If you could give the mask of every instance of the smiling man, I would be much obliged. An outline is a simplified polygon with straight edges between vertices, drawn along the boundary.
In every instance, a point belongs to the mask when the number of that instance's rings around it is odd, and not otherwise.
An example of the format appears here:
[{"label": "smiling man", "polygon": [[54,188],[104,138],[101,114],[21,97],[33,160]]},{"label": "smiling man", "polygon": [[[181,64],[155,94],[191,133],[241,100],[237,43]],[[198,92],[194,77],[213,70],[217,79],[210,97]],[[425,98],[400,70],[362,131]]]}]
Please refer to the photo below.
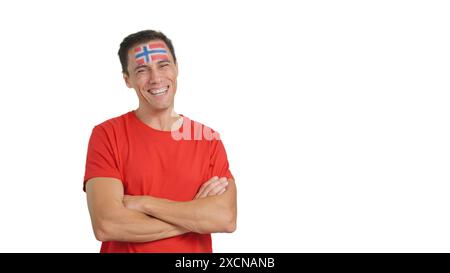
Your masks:
[{"label": "smiling man", "polygon": [[225,149],[218,133],[208,127],[175,112],[174,107],[174,99],[177,88],[178,65],[172,43],[163,33],[150,30],[145,30],[128,36],[123,41],[118,52],[122,67],[122,74],[127,87],[134,89],[138,97],[139,105],[137,109],[106,121],[93,128],[88,147],[84,183],[92,225],[96,238],[102,242],[101,252],[212,252],[211,233],[222,232],[233,232],[236,227],[237,206],[236,201],[236,186],[230,170]]}]

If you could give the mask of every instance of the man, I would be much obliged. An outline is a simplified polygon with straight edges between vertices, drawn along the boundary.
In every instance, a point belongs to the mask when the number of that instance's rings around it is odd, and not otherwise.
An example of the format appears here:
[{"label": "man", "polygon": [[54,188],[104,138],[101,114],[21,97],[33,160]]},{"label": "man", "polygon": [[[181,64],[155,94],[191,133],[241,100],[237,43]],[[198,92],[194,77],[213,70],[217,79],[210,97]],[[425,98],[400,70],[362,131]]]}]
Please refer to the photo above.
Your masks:
[{"label": "man", "polygon": [[93,228],[96,238],[102,242],[101,252],[212,252],[211,233],[222,232],[233,232],[236,227],[236,186],[229,168],[226,152],[218,134],[208,127],[176,113],[174,109],[174,98],[177,86],[178,65],[172,43],[163,33],[150,30],[146,30],[128,36],[123,41],[118,52],[122,67],[123,77],[127,86],[135,90],[139,100],[139,107],[135,110],[97,125],[93,129],[88,148],[84,184]]}]

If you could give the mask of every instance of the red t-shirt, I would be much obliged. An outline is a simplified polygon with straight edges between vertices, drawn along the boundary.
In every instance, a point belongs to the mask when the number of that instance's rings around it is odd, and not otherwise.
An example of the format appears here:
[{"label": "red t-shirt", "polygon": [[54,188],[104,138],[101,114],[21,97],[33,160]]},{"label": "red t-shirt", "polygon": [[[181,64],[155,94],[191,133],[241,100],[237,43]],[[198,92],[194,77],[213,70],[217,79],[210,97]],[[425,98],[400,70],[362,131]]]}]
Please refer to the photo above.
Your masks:
[{"label": "red t-shirt", "polygon": [[[176,132],[160,131],[150,127],[137,118],[133,110],[123,115],[106,121],[94,127],[88,146],[84,184],[90,179],[96,177],[110,177],[120,179],[123,183],[125,195],[146,195],[178,201],[189,201],[194,198],[201,185],[213,176],[232,178],[225,149],[217,133],[208,127],[183,116],[183,124]],[[101,252],[212,252],[211,235],[190,232],[182,235],[146,243],[110,242],[102,242]]]}]

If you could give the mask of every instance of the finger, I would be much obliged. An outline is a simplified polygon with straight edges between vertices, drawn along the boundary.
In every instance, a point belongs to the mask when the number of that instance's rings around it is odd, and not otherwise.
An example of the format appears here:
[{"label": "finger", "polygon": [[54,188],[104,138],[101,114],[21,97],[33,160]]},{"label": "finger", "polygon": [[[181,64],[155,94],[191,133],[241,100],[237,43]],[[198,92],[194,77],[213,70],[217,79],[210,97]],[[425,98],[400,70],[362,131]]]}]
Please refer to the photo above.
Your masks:
[{"label": "finger", "polygon": [[216,180],[216,181],[208,185],[204,190],[202,194],[202,197],[205,197],[209,195],[211,194],[209,193],[217,187],[221,187],[223,183],[218,180]]},{"label": "finger", "polygon": [[221,180],[217,181],[217,182],[210,185],[205,189],[204,194],[205,198],[207,196],[217,195],[216,194],[225,187],[227,186],[228,182],[226,181],[219,181]]},{"label": "finger", "polygon": [[196,195],[194,199],[196,199],[200,197],[200,196],[204,194],[203,193],[206,187],[207,187],[211,184],[215,182],[219,179],[217,176],[212,177],[210,180],[206,181],[208,182],[203,183]]},{"label": "finger", "polygon": [[211,192],[207,195],[210,196],[216,196],[220,195],[224,192],[226,191],[226,187],[225,185],[219,188],[217,188],[218,190],[213,191],[215,192]]},{"label": "finger", "polygon": [[219,177],[215,176],[211,178],[211,179],[204,183],[203,184],[201,188],[203,190],[208,186],[215,182],[219,180]]},{"label": "finger", "polygon": [[196,197],[198,197],[202,195],[207,187],[218,180],[219,178],[216,176],[212,177],[211,179],[204,183],[203,184],[199,190]]},{"label": "finger", "polygon": [[217,195],[223,188],[227,187],[228,183],[228,181],[226,177],[221,177],[218,181],[218,186],[212,189],[211,190],[208,195]]},{"label": "finger", "polygon": [[201,198],[208,196],[212,194],[211,191],[212,191],[217,187],[222,187],[222,182],[221,182],[218,180],[217,180],[213,182],[206,187],[199,196]]},{"label": "finger", "polygon": [[215,181],[214,182],[210,184],[206,187],[203,190],[199,195],[199,198],[202,198],[208,196],[208,195],[211,190],[212,189],[219,184],[217,183],[219,182]]},{"label": "finger", "polygon": [[209,191],[207,195],[209,196],[216,195],[225,188],[227,187],[228,183],[227,181],[223,182],[218,182],[216,186],[217,187],[215,187]]},{"label": "finger", "polygon": [[196,198],[200,195],[201,195],[205,188],[211,183],[218,179],[218,177],[214,176],[216,177],[212,177],[211,179],[204,183],[202,185],[198,191],[195,197]]}]

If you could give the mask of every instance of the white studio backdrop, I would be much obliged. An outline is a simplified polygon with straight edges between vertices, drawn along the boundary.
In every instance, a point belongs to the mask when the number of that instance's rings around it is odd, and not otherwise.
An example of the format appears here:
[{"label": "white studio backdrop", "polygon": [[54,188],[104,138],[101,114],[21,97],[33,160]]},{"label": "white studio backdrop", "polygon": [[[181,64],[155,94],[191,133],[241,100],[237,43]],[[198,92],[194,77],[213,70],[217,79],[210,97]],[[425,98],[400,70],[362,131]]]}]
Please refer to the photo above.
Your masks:
[{"label": "white studio backdrop", "polygon": [[87,144],[93,126],[137,107],[136,95],[123,84],[117,52],[120,42],[128,34],[144,29],[162,30],[173,41],[179,64],[178,90],[175,110],[220,131],[238,187],[238,228],[235,233],[212,235],[215,252],[450,252],[449,190],[450,136],[450,73],[450,4],[445,1],[1,1],[0,6],[0,106],[1,128],[0,141],[1,199],[0,252],[98,252],[100,244],[93,235],[82,185]]}]

